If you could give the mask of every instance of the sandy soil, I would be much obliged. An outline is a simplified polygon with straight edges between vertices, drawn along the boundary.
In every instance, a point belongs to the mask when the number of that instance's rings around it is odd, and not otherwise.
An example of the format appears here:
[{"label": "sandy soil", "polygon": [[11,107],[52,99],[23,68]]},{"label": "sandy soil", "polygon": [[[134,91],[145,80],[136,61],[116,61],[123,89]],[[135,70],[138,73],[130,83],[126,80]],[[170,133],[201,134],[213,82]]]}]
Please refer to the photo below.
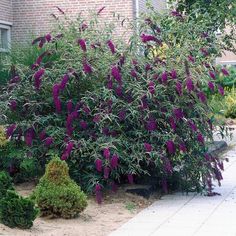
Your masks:
[{"label": "sandy soil", "polygon": [[[116,194],[108,193],[104,196],[104,200],[103,204],[99,205],[96,203],[93,197],[89,198],[88,206],[84,212],[78,218],[69,220],[59,219],[55,219],[37,218],[34,223],[34,226],[29,230],[11,229],[1,224],[0,225],[0,235],[9,236],[105,236],[119,227],[137,214],[141,210],[149,205],[160,196],[153,196],[148,200],[141,197],[125,193],[123,189],[119,189]],[[16,187],[18,192],[22,195],[27,196],[31,192],[34,187],[32,184],[24,184]]]}]

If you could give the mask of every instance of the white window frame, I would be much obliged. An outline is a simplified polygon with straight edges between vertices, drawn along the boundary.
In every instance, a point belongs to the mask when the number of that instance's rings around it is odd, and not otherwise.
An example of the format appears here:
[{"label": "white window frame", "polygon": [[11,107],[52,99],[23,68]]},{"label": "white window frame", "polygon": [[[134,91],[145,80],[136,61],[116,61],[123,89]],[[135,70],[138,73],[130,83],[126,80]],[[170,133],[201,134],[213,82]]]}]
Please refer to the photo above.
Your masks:
[{"label": "white window frame", "polygon": [[7,35],[8,47],[7,49],[3,48],[0,48],[0,52],[8,52],[10,50],[11,42],[11,31],[12,23],[4,21],[1,21],[0,19],[0,29],[6,29],[7,31]]}]

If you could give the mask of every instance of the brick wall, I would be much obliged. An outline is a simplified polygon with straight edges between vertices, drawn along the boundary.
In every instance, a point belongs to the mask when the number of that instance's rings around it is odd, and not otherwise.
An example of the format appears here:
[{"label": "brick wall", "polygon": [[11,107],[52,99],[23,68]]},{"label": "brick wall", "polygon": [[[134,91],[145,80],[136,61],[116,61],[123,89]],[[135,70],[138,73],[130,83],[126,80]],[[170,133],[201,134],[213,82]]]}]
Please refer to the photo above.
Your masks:
[{"label": "brick wall", "polygon": [[12,0],[0,0],[0,21],[4,21],[12,23],[13,19],[12,14]]},{"label": "brick wall", "polygon": [[[70,18],[75,18],[81,11],[83,16],[84,15],[88,14],[88,10],[99,9],[104,6],[106,7],[100,16],[105,19],[112,19],[113,12],[119,13],[126,18],[133,19],[133,0],[13,0],[13,20],[14,22],[12,34],[13,36],[13,40],[21,42],[31,38],[32,35],[39,35],[43,33],[49,32],[52,25],[52,17],[50,17],[51,12],[52,13],[59,15],[55,7],[57,6],[64,10]],[[122,32],[122,28],[118,27],[117,31],[120,33]]]},{"label": "brick wall", "polygon": [[[161,11],[166,9],[166,0],[151,0],[152,5],[158,10]],[[139,0],[139,8],[140,12],[145,12],[147,10],[146,7],[146,2],[148,1],[144,0]]]}]

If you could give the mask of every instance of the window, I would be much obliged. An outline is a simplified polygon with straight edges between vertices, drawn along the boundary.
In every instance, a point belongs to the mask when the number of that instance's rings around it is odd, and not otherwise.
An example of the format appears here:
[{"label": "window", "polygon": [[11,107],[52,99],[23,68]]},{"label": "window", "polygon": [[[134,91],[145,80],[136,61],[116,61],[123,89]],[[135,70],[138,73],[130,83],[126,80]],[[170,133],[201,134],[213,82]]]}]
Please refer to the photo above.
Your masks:
[{"label": "window", "polygon": [[4,24],[3,25],[0,21],[0,52],[5,52],[9,50],[10,46],[10,37],[11,39],[10,32],[11,29],[10,25]]}]

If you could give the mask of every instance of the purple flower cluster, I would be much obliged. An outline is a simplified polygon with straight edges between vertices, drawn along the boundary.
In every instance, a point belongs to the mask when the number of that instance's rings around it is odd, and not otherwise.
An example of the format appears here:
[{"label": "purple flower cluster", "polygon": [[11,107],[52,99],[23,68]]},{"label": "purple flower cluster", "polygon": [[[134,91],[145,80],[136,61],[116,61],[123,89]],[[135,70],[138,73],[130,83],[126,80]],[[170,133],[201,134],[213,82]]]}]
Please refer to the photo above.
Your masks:
[{"label": "purple flower cluster", "polygon": [[67,143],[66,148],[63,153],[61,157],[61,160],[67,160],[70,155],[72,150],[74,146],[74,143],[71,141]]}]

